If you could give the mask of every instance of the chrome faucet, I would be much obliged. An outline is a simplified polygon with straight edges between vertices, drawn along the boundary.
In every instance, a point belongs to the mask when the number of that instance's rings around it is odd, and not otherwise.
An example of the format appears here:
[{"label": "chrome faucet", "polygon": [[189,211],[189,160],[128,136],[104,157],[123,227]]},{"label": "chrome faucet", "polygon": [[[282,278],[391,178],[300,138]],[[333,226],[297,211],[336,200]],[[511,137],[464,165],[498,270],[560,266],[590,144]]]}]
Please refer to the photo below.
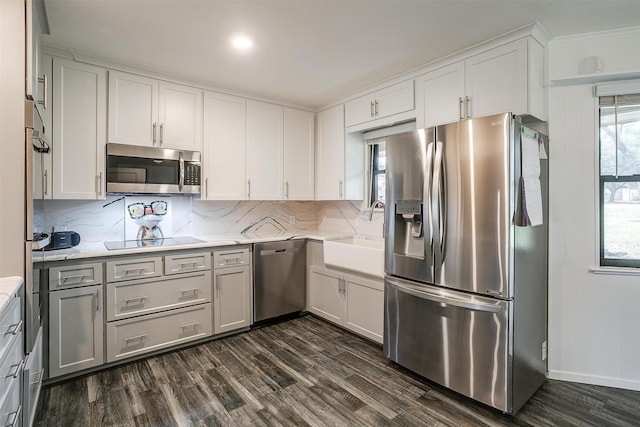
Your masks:
[{"label": "chrome faucet", "polygon": [[369,208],[369,213],[368,220],[371,221],[372,221],[373,213],[375,208],[383,208],[385,207],[384,203],[380,200],[378,200],[371,204],[371,205]]}]

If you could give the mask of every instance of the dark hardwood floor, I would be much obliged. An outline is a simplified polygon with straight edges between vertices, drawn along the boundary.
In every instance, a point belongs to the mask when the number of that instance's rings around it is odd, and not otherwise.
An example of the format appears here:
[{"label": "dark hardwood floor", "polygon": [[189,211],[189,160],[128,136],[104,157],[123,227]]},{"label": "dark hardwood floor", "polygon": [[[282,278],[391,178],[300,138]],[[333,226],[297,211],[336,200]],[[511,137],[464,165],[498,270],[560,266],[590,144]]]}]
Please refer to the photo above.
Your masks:
[{"label": "dark hardwood floor", "polygon": [[549,380],[515,416],[508,416],[420,378],[383,357],[380,347],[312,316],[307,316],[151,358],[43,388],[35,425],[46,426],[214,426],[256,425],[267,426],[423,426],[439,425],[454,426],[510,425],[525,426],[587,425],[604,426],[640,425],[640,392],[554,381]]}]

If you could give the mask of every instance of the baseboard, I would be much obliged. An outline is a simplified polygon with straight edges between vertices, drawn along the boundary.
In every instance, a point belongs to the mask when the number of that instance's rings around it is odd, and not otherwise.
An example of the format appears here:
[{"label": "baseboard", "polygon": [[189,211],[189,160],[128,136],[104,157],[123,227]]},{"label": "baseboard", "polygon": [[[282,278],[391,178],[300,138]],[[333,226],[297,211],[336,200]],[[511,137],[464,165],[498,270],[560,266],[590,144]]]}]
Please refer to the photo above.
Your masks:
[{"label": "baseboard", "polygon": [[631,390],[640,391],[640,381],[612,377],[589,375],[572,372],[560,371],[550,371],[548,373],[548,379],[574,382],[611,387]]}]

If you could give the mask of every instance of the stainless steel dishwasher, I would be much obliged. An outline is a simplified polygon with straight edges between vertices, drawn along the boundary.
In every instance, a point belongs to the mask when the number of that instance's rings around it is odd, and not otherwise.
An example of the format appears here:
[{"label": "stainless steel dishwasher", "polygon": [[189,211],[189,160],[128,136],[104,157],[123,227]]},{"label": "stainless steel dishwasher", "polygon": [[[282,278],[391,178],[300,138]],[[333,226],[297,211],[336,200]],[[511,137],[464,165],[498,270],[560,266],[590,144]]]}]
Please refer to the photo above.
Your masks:
[{"label": "stainless steel dishwasher", "polygon": [[254,244],[253,258],[254,278],[254,323],[264,320],[301,311],[305,308],[306,270],[306,240],[283,241]]}]

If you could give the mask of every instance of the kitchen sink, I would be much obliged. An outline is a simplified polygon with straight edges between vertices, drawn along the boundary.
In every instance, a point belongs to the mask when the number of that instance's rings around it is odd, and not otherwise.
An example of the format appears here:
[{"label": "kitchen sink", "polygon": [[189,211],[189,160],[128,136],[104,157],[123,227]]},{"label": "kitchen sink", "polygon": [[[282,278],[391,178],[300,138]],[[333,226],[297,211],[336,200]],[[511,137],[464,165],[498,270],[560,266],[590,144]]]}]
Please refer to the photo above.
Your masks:
[{"label": "kitchen sink", "polygon": [[384,239],[377,237],[359,236],[358,235],[343,238],[329,239],[324,241],[323,248],[325,265],[332,267],[336,267],[382,278],[384,277]]}]

